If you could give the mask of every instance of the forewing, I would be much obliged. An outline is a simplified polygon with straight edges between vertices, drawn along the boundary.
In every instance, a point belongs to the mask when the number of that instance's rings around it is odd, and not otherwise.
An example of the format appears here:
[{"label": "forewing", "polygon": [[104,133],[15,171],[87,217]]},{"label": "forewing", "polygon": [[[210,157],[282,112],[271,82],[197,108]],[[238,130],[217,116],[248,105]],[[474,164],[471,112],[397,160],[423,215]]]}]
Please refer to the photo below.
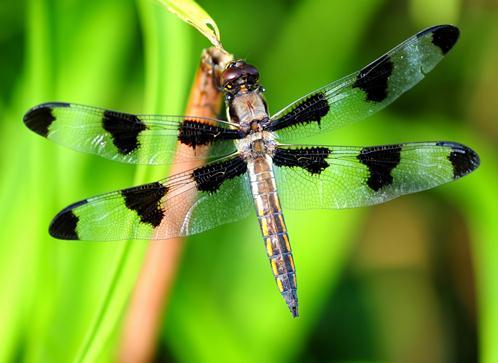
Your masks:
[{"label": "forewing", "polygon": [[455,44],[459,36],[459,29],[450,25],[441,25],[426,29],[413,36],[389,52],[368,65],[361,70],[335,82],[329,84],[299,99],[274,115],[268,129],[276,132],[282,142],[319,133],[325,131],[337,128],[367,117],[388,105],[424,78],[425,74],[432,70]]},{"label": "forewing", "polygon": [[[231,154],[235,149],[233,140],[242,137],[236,125],[219,120],[206,118],[183,116],[149,115],[136,115],[112,111],[95,107],[66,103],[46,103],[37,106],[28,111],[24,117],[24,123],[33,131],[59,144],[78,151],[96,154],[105,158],[128,163],[151,164],[166,164],[171,163],[177,153],[181,153],[182,160],[201,159],[206,157],[206,147],[210,147],[209,152],[210,157],[214,158]],[[187,148],[177,149],[178,142],[187,146]]]},{"label": "forewing", "polygon": [[242,219],[253,211],[252,201],[247,179],[247,165],[238,155],[221,160],[171,177],[161,181],[105,194],[84,200],[69,206],[60,212],[52,221],[49,231],[52,236],[60,239],[77,240],[94,240],[99,241],[137,239],[167,239],[179,236],[186,236],[202,232],[220,225]]},{"label": "forewing", "polygon": [[475,170],[479,164],[479,157],[473,150],[461,144],[450,142],[425,142],[367,147],[317,146],[281,146],[277,148],[274,158],[276,181],[283,208],[298,209],[334,209],[351,208],[378,204],[403,195],[429,189],[459,178]]}]

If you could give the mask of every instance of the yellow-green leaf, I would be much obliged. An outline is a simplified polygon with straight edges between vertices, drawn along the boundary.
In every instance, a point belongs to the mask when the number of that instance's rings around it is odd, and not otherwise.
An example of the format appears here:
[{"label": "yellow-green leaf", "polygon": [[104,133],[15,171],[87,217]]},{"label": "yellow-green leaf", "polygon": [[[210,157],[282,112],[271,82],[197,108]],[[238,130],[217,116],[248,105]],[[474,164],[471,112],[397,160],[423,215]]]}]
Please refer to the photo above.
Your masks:
[{"label": "yellow-green leaf", "polygon": [[219,30],[214,20],[210,17],[208,13],[193,0],[157,0],[162,4],[171,12],[187,23],[193,26],[207,38],[215,47],[222,48]]}]

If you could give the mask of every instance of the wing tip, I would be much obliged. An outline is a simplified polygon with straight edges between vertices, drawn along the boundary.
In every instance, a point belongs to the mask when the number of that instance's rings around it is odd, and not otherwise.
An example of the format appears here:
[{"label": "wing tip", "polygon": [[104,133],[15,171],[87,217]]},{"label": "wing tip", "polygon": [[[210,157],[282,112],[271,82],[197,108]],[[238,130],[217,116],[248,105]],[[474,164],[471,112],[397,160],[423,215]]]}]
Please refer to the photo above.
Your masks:
[{"label": "wing tip", "polygon": [[458,179],[472,172],[477,169],[480,165],[480,158],[478,154],[474,150],[467,146],[459,143],[451,142],[441,142],[437,145],[451,148],[451,151],[448,157],[453,167],[454,179]]},{"label": "wing tip", "polygon": [[82,200],[71,205],[65,208],[58,213],[53,219],[49,227],[49,234],[53,237],[58,239],[69,240],[78,240],[80,239],[76,229],[79,221],[79,217],[75,215],[73,211],[80,206],[86,204],[88,200]]},{"label": "wing tip", "polygon": [[48,136],[50,126],[55,119],[53,112],[52,112],[54,108],[69,107],[70,105],[69,103],[57,102],[50,102],[37,105],[28,110],[25,114],[23,118],[23,122],[29,129],[38,134],[44,137]]},{"label": "wing tip", "polygon": [[460,31],[458,27],[450,24],[439,25],[433,26],[421,31],[417,35],[419,38],[425,35],[430,34],[432,35],[432,43],[436,46],[442,51],[443,55],[446,55],[454,46],[458,40],[460,35]]}]

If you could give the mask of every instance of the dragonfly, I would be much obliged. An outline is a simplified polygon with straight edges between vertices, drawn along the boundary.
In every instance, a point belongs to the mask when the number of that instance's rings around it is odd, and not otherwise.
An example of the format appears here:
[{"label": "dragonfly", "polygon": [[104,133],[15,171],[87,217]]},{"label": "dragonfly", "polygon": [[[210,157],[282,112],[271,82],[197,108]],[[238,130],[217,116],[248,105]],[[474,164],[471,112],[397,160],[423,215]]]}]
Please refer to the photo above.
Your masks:
[{"label": "dragonfly", "polygon": [[295,266],[283,209],[340,209],[375,205],[403,195],[429,189],[465,176],[477,168],[480,162],[478,154],[464,144],[448,141],[420,142],[358,147],[298,144],[291,143],[297,139],[330,131],[365,118],[384,108],[424,78],[454,46],[459,37],[459,29],[451,25],[437,25],[419,32],[360,70],[303,96],[270,117],[258,69],[244,60],[232,60],[223,70],[220,81],[220,90],[224,96],[227,120],[192,116],[136,115],[76,104],[56,102],[41,104],[30,109],[23,118],[26,126],[41,136],[78,151],[92,153],[109,159],[127,163],[158,164],[172,164],[178,142],[193,152],[186,154],[184,158],[197,158],[196,150],[207,146],[210,150],[206,164],[176,174],[162,180],[93,197],[71,204],[56,215],[49,227],[50,236],[66,240],[92,240],[165,239],[191,235],[256,214],[273,275],[279,290],[293,317],[298,317],[298,302]]}]

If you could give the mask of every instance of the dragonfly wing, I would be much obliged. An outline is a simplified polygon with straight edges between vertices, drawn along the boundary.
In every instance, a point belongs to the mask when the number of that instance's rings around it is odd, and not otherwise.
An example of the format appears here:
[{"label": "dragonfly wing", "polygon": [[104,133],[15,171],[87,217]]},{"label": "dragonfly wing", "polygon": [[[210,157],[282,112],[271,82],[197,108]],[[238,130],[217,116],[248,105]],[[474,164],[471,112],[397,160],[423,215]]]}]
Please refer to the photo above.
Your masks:
[{"label": "dragonfly wing", "polygon": [[189,171],[175,175],[161,181],[109,193],[84,200],[71,205],[61,211],[52,221],[49,231],[53,237],[71,240],[94,240],[165,239],[196,234],[223,224],[240,220],[253,212],[252,200],[246,173],[247,169],[246,162],[237,155],[234,155]]},{"label": "dragonfly wing", "polygon": [[177,146],[178,142],[189,147],[182,154],[184,160],[206,158],[206,152],[203,148],[209,146],[209,155],[213,158],[229,155],[235,151],[233,140],[242,137],[237,125],[219,120],[206,118],[183,116],[149,115],[136,115],[112,111],[95,107],[66,103],[46,103],[37,106],[28,111],[24,117],[25,124],[33,131],[57,143],[78,151],[96,154],[105,158],[128,163],[151,164],[166,164],[171,163],[178,151]]},{"label": "dragonfly wing", "polygon": [[299,99],[274,115],[268,129],[276,132],[281,141],[285,142],[300,137],[310,136],[325,131],[341,127],[369,116],[385,107],[424,78],[425,74],[432,70],[455,44],[459,36],[459,29],[450,25],[441,25],[426,29],[413,36],[359,71],[327,85]]},{"label": "dragonfly wing", "polygon": [[276,181],[283,208],[298,209],[336,209],[360,207],[382,203],[403,195],[429,189],[459,178],[475,170],[479,164],[479,157],[473,150],[461,144],[450,142],[427,142],[365,147],[319,146],[277,146],[274,158]]}]

